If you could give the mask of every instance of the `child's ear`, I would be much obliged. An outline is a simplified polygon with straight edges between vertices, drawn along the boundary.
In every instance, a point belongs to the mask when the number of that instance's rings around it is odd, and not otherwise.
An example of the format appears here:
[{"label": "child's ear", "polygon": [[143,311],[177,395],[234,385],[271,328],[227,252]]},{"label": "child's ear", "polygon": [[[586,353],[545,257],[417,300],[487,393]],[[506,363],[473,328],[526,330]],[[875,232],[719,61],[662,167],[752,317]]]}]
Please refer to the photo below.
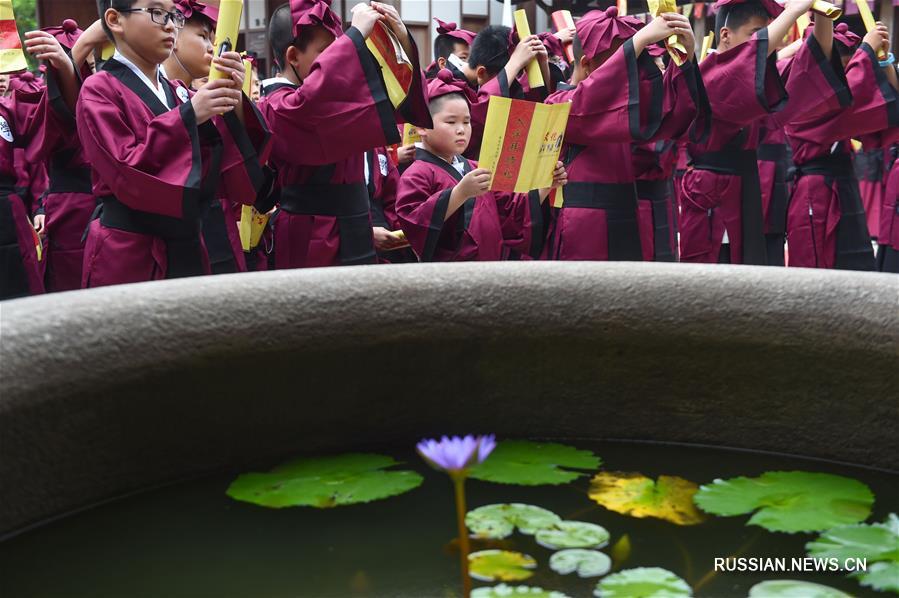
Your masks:
[{"label": "child's ear", "polygon": [[475,72],[478,84],[481,85],[487,82],[488,78],[487,77],[487,71],[485,66],[481,65],[476,68]]},{"label": "child's ear", "polygon": [[123,15],[116,10],[111,8],[106,10],[103,16],[108,27],[114,33],[122,33],[121,17]]},{"label": "child's ear", "polygon": [[446,68],[446,62],[447,62],[445,58],[441,57],[436,60],[439,69],[442,69]]}]

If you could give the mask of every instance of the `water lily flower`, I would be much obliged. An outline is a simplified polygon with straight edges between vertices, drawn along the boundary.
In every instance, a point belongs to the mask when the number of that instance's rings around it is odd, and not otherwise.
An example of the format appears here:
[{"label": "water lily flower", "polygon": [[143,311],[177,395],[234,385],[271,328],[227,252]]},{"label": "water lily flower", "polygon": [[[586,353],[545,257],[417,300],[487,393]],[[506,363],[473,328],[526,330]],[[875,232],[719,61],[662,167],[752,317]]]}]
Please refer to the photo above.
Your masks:
[{"label": "water lily flower", "polygon": [[472,465],[482,463],[496,447],[495,435],[478,436],[468,435],[464,437],[443,437],[438,441],[433,439],[425,439],[417,444],[417,451],[432,467],[446,471],[452,480],[455,494],[457,526],[459,535],[460,561],[464,597],[469,598],[472,586],[469,570],[469,560],[468,556],[470,551],[468,530],[464,522],[466,511],[464,484],[468,469]]},{"label": "water lily flower", "polygon": [[474,464],[483,462],[496,446],[494,435],[478,436],[468,435],[464,437],[455,436],[451,437],[443,436],[440,441],[432,439],[425,439],[417,444],[417,449],[420,455],[433,467],[444,470],[450,473],[459,473]]}]

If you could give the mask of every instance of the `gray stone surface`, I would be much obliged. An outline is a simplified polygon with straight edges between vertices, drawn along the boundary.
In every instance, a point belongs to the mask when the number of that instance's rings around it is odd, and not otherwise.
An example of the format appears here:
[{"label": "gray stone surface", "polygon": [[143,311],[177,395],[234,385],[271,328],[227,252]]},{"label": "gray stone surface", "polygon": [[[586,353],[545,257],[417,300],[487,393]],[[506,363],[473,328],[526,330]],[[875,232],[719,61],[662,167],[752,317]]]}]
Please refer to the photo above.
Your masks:
[{"label": "gray stone surface", "polygon": [[899,276],[742,267],[606,263],[503,263],[390,266],[259,273],[132,285],[13,301],[0,305],[0,533],[107,498],[210,471],[270,462],[285,455],[410,442],[424,435],[478,431],[506,436],[657,440],[770,450],[899,469]]}]

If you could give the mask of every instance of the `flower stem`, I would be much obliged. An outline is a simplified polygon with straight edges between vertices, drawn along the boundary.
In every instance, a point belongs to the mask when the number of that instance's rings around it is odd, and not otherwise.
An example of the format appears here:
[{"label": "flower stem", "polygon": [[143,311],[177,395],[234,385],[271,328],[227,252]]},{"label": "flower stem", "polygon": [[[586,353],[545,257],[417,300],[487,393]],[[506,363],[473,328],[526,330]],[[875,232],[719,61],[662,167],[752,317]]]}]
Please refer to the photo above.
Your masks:
[{"label": "flower stem", "polygon": [[464,487],[465,479],[465,475],[452,475],[455,492],[457,522],[459,538],[460,560],[463,588],[463,597],[469,598],[472,588],[471,578],[469,574],[469,554],[470,550],[468,533],[465,521],[466,510],[465,491]]}]

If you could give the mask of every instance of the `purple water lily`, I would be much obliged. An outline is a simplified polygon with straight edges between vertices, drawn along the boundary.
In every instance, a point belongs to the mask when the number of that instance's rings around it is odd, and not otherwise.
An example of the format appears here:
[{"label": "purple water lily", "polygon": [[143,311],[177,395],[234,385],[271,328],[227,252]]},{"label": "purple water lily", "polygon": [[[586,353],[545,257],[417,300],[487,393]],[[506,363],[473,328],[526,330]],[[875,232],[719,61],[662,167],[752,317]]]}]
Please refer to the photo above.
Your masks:
[{"label": "purple water lily", "polygon": [[468,435],[464,437],[442,437],[439,441],[432,439],[424,439],[416,445],[419,453],[431,466],[448,472],[454,487],[461,571],[464,597],[469,598],[472,588],[468,558],[470,550],[468,531],[465,523],[466,507],[464,485],[468,468],[472,465],[483,462],[496,447],[495,435],[476,436]]},{"label": "purple water lily", "polygon": [[417,444],[417,449],[420,455],[430,464],[436,468],[451,472],[459,472],[474,464],[483,462],[496,446],[494,435],[478,436],[468,435],[464,437],[442,437],[440,441],[432,439],[425,439]]}]

